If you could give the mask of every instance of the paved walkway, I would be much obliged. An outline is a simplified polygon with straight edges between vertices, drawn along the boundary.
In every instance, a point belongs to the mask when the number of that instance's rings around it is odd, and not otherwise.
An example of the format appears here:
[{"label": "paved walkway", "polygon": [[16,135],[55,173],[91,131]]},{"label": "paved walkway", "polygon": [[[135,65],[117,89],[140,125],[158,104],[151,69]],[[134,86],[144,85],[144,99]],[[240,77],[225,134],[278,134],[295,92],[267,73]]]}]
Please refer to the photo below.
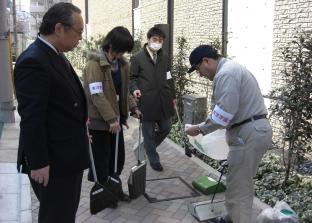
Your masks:
[{"label": "paved walkway", "polygon": [[[87,181],[85,172],[83,180],[83,184],[81,198],[76,220],[77,223],[83,222],[90,223],[121,223],[125,222],[130,223],[140,222],[147,223],[186,223],[199,222],[189,214],[187,207],[189,203],[200,201],[210,200],[212,197],[202,195],[195,197],[150,203],[146,198],[142,196],[135,200],[133,200],[129,203],[119,202],[117,209],[106,209],[96,215],[92,216],[89,211],[89,193],[93,184]],[[219,176],[217,172],[196,158],[189,158],[184,155],[183,149],[167,139],[167,140],[160,145],[158,149],[164,169],[164,172],[156,172],[147,165],[147,179],[151,179],[170,178],[170,179],[151,181],[147,181],[147,194],[158,199],[163,199],[184,196],[190,196],[193,192],[177,177],[181,177],[189,186],[197,176],[204,175],[210,175]],[[138,139],[138,122],[130,118],[129,123],[130,129],[125,130],[126,156],[126,162],[123,173],[121,177],[124,189],[127,193],[127,182],[130,168],[136,163],[134,154],[132,150]],[[1,146],[0,151],[1,162],[15,162],[16,158],[16,148],[11,148],[7,150]],[[32,216],[33,222],[37,222],[38,209],[39,203],[32,191]],[[260,211],[265,205],[254,199],[254,220]],[[9,131],[12,141],[18,142],[18,132],[5,127],[4,131]],[[216,200],[224,200],[224,193],[216,195]]]},{"label": "paved walkway", "polygon": [[1,138],[0,139],[0,223],[17,223],[21,222],[26,223],[31,223],[32,221],[31,203],[30,190],[30,186],[29,181],[26,175],[20,174],[17,173],[16,164],[17,148],[18,144],[19,130],[19,118],[20,117],[16,116],[17,123],[5,124],[3,130],[2,134],[0,133]]}]

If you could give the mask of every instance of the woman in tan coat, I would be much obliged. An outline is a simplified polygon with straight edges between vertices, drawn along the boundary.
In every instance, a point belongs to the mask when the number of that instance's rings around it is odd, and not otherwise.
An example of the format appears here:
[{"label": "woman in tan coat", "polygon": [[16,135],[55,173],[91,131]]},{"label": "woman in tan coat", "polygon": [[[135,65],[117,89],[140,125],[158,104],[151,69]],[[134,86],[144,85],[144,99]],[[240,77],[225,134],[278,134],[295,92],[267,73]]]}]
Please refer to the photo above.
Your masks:
[{"label": "woman in tan coat", "polygon": [[[88,104],[88,109],[90,121],[89,127],[92,138],[92,148],[95,161],[95,166],[99,182],[105,184],[110,176],[114,173],[114,164],[116,133],[119,132],[117,174],[120,175],[123,169],[125,158],[125,152],[122,125],[128,126],[126,122],[128,117],[129,109],[136,114],[140,114],[133,97],[129,93],[129,64],[123,54],[132,50],[134,44],[133,39],[129,31],[123,27],[114,27],[107,35],[104,39],[99,52],[91,55],[84,72],[84,88],[87,96]],[[131,200],[125,193],[121,200]],[[91,170],[89,172],[89,180],[93,181],[93,176]]]}]

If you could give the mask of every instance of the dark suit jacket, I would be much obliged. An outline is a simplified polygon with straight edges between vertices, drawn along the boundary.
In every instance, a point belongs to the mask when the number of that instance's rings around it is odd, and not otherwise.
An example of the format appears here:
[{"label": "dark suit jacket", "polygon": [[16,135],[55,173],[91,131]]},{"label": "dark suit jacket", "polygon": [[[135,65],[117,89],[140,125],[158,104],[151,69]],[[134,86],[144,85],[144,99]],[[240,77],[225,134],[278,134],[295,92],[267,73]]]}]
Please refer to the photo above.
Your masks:
[{"label": "dark suit jacket", "polygon": [[175,98],[175,90],[173,78],[167,79],[167,73],[169,70],[169,60],[168,56],[162,49],[158,51],[157,60],[155,65],[146,48],[146,43],[143,48],[137,53],[131,57],[130,68],[130,92],[132,95],[134,91],[138,89],[140,90],[142,95],[139,101],[138,106],[140,110],[143,114],[143,121],[148,121],[163,120],[168,119],[174,115],[173,99]]},{"label": "dark suit jacket", "polygon": [[18,169],[23,165],[22,172],[27,173],[33,169],[38,169],[50,165],[50,176],[58,176],[76,174],[89,166],[88,145],[88,141],[86,129],[86,124],[87,114],[86,101],[80,81],[70,64],[65,62],[56,52],[39,39],[32,44],[21,54],[16,63],[14,71],[14,79],[18,104],[18,111],[21,117],[20,128],[20,134],[17,165]]}]

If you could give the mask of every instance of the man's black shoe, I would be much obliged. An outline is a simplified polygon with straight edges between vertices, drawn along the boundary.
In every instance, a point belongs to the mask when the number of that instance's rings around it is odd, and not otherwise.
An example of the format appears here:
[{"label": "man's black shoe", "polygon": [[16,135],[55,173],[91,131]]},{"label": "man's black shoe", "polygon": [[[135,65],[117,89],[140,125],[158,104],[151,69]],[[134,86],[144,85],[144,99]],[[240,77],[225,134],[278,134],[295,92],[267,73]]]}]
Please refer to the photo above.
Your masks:
[{"label": "man's black shoe", "polygon": [[152,163],[150,164],[153,170],[154,169],[156,171],[163,171],[163,168],[161,164],[159,163]]}]

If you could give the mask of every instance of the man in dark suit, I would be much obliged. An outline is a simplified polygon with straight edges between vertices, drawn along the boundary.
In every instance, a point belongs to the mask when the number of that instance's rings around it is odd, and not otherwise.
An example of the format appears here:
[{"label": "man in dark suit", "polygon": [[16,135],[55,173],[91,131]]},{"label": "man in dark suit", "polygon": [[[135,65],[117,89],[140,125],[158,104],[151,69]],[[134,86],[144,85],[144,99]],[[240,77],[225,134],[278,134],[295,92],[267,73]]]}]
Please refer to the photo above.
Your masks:
[{"label": "man in dark suit", "polygon": [[16,63],[14,73],[18,110],[21,117],[20,128],[20,136],[17,165],[19,170],[22,165],[22,172],[28,174],[34,191],[40,203],[39,214],[39,222],[68,223],[74,222],[80,198],[83,170],[89,167],[88,148],[88,140],[86,128],[87,111],[85,98],[81,84],[75,72],[63,53],[70,51],[77,45],[82,35],[84,26],[80,9],[69,3],[58,3],[51,7],[44,16],[40,28],[38,38],[21,54]]},{"label": "man in dark suit", "polygon": [[[164,32],[160,29],[156,27],[152,27],[147,33],[147,42],[141,50],[131,57],[130,80],[130,92],[135,98],[139,99],[139,110],[143,113],[142,127],[142,131],[144,138],[144,147],[152,169],[159,171],[163,171],[163,167],[160,162],[160,158],[156,149],[168,135],[171,129],[171,118],[174,114],[174,105],[176,104],[176,100],[174,82],[170,72],[169,61],[168,55],[162,50],[162,46],[166,37]],[[155,126],[158,126],[157,131],[155,131]]]}]

